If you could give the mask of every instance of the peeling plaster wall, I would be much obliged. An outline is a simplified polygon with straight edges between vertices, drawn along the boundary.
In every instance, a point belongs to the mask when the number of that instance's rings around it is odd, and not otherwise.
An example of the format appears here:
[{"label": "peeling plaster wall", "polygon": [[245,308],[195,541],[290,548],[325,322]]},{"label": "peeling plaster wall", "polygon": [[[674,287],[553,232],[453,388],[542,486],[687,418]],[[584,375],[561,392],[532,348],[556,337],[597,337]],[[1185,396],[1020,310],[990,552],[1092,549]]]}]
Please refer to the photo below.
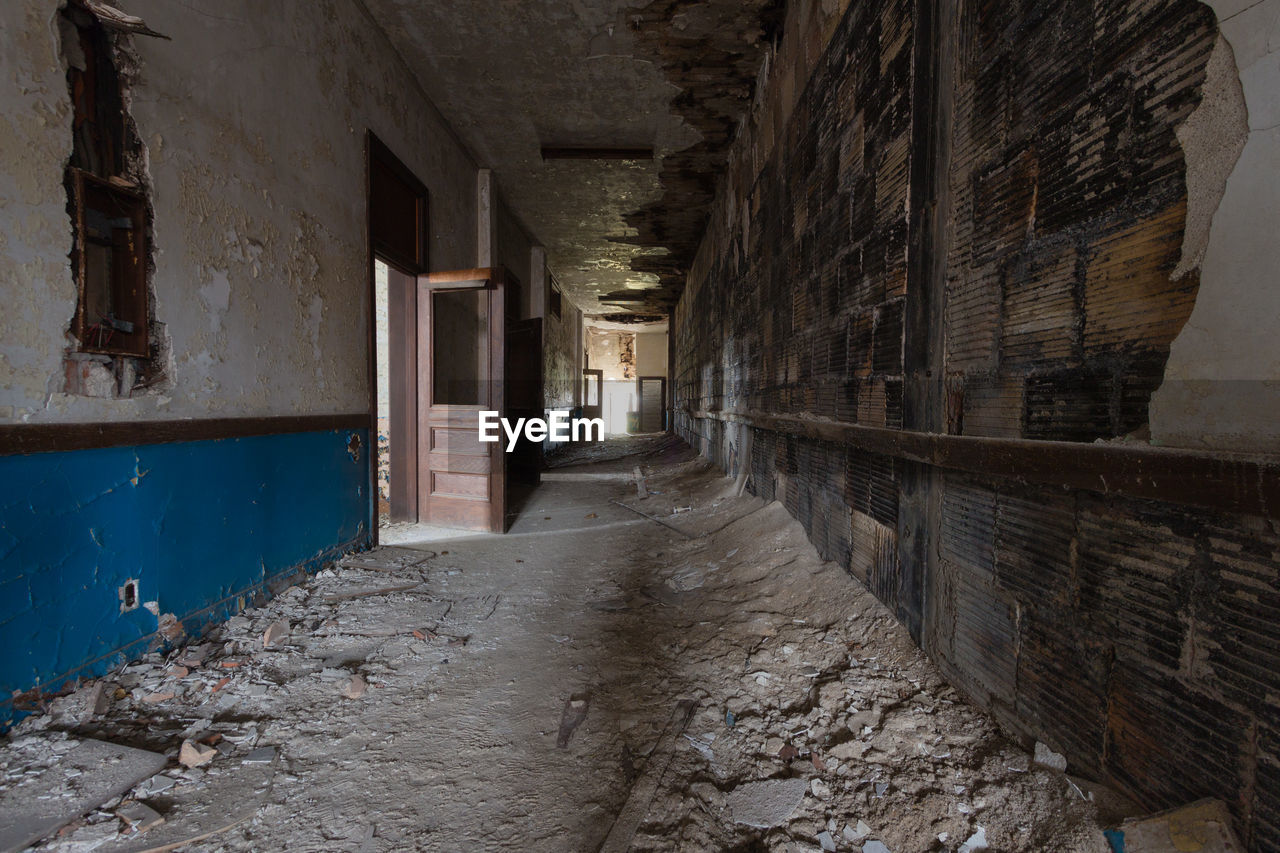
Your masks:
[{"label": "peeling plaster wall", "polygon": [[[365,460],[347,452],[353,433],[337,431],[148,446],[0,457],[0,481],[11,485],[0,508],[0,669],[0,728],[13,714],[12,692],[36,687],[55,688],[67,677],[98,675],[162,644],[156,633],[162,613],[178,616],[186,633],[197,635],[206,624],[226,617],[289,583],[291,578],[361,544],[366,538]],[[139,581],[139,601],[155,605],[122,613],[118,590],[129,578]],[[367,447],[367,432],[359,431],[361,447]]]},{"label": "peeling plaster wall", "polygon": [[1217,14],[1221,33],[1199,120],[1188,140],[1189,182],[1193,201],[1200,195],[1204,212],[1198,223],[1201,240],[1193,249],[1202,255],[1199,293],[1192,315],[1173,344],[1164,379],[1151,404],[1152,440],[1162,444],[1243,451],[1280,452],[1280,284],[1280,240],[1276,237],[1280,214],[1280,0],[1207,0]]},{"label": "peeling plaster wall", "polygon": [[130,105],[149,158],[155,216],[155,313],[171,349],[167,388],[122,401],[73,397],[61,393],[64,334],[76,303],[68,256],[71,239],[61,175],[71,148],[69,100],[55,35],[56,0],[13,0],[0,7],[0,75],[17,82],[0,93],[0,263],[13,271],[6,283],[14,297],[0,316],[0,419],[51,422],[349,413],[367,409],[364,132],[371,127],[425,182],[431,193],[430,263],[436,269],[470,267],[475,259],[475,166],[378,29],[353,0],[270,6],[248,0],[199,0],[193,3],[135,0],[124,5],[174,40],[133,39],[142,64]]},{"label": "peeling plaster wall", "polygon": [[572,409],[581,403],[582,348],[581,343],[582,313],[566,295],[562,299],[561,317],[557,318],[548,311],[545,315],[543,330],[544,344],[544,389],[545,405],[547,409]]},{"label": "peeling plaster wall", "polygon": [[[599,330],[593,327],[587,327],[587,352],[590,369],[598,369],[603,371],[603,380],[608,381],[629,380],[635,378],[634,365],[634,333]],[[624,366],[624,358],[628,362]]]},{"label": "peeling plaster wall", "polygon": [[542,316],[540,301],[541,288],[540,281],[535,281],[535,272],[532,265],[534,243],[524,228],[498,194],[495,222],[496,242],[496,261],[519,280],[520,299],[512,304],[519,309],[519,315],[508,320],[522,320]]}]

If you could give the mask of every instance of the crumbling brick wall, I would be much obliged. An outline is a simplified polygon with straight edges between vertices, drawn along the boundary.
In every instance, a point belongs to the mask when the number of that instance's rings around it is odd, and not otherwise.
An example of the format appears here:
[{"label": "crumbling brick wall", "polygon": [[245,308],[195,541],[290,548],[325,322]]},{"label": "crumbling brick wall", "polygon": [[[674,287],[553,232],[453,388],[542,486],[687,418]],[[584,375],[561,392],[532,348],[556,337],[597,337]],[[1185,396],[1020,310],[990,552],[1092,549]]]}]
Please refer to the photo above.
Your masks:
[{"label": "crumbling brick wall", "polygon": [[[892,452],[891,434],[922,431],[1080,446],[1096,441],[1143,440],[1150,394],[1161,382],[1170,346],[1197,298],[1196,272],[1176,278],[1186,209],[1185,166],[1175,131],[1197,105],[1217,27],[1209,9],[1191,0],[960,3],[956,19],[920,18],[928,0],[850,4],[785,123],[756,122],[742,139],[673,321],[676,428],[683,437],[733,473],[745,470],[753,493],[784,502],[825,557],[842,563],[903,619],[953,679],[1015,732],[1045,740],[1068,756],[1073,771],[1114,783],[1153,809],[1212,795],[1228,801],[1250,849],[1280,848],[1280,713],[1280,533],[1270,518],[924,466]],[[803,427],[812,421],[875,427],[878,442],[822,440]],[[911,389],[935,381],[934,426],[911,410]],[[922,60],[950,38],[946,66],[924,78]],[[934,206],[948,213],[941,240],[924,232]],[[933,187],[920,187],[921,158],[936,158]],[[920,342],[939,323],[937,352]],[[934,97],[946,98],[946,121],[938,121]],[[920,275],[933,254],[940,275]]]}]

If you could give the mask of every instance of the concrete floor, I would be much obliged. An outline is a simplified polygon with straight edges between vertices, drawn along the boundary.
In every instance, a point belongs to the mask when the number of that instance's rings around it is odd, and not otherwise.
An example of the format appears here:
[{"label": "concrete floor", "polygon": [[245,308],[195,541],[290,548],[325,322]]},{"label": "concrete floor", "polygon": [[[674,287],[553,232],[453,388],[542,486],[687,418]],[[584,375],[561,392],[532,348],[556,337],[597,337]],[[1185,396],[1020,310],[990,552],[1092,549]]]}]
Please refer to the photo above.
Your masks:
[{"label": "concrete floor", "polygon": [[[171,769],[68,827],[41,850],[147,850],[214,833],[186,849],[217,850],[819,850],[894,850],[1105,851],[1089,802],[1063,773],[1039,766],[947,685],[878,602],[837,566],[823,563],[782,507],[732,495],[734,486],[669,438],[610,441],[551,471],[505,536],[443,536],[440,530],[401,525],[383,532],[389,547],[353,558],[220,628],[202,661],[178,649],[105,678],[113,703],[100,715],[77,713],[73,696],[18,727],[0,757],[10,789],[21,786],[23,763],[87,735],[143,747],[175,757],[183,740],[213,742],[220,751],[202,767]],[[116,813],[132,799],[145,801],[167,820],[139,835],[125,833]],[[651,495],[642,501],[629,474],[639,464]],[[685,532],[647,520],[610,501],[627,502]],[[278,621],[284,636],[264,649],[264,631]]]}]

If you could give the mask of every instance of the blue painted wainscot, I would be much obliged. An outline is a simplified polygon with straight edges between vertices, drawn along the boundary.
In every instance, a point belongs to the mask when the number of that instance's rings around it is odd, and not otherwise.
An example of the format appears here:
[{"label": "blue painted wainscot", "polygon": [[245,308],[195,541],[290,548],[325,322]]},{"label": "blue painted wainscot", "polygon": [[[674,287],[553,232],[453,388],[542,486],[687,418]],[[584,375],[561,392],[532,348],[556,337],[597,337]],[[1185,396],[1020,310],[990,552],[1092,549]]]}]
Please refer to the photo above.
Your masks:
[{"label": "blue painted wainscot", "polygon": [[[335,430],[0,457],[0,731],[13,721],[15,694],[35,688],[56,689],[72,678],[98,676],[160,644],[158,615],[174,614],[189,635],[231,615],[305,571],[313,571],[341,554],[369,545],[372,506],[368,491],[368,430]],[[139,607],[122,613],[121,587],[136,578]]]}]

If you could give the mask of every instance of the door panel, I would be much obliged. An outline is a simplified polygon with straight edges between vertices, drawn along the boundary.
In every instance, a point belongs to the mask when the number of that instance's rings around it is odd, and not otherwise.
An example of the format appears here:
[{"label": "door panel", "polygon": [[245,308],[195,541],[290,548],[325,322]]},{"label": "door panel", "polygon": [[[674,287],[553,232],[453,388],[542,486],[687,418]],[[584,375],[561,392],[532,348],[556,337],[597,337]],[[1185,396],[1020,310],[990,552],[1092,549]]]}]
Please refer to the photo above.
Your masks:
[{"label": "door panel", "polygon": [[504,282],[501,272],[493,268],[426,274],[419,277],[419,411],[422,416],[420,435],[419,520],[426,523],[498,532],[504,529],[505,481],[501,442],[480,443],[478,429],[481,410],[503,412]]},{"label": "door panel", "polygon": [[643,433],[656,433],[664,430],[665,411],[666,405],[665,399],[666,381],[664,377],[638,377],[637,388],[639,431]]}]

